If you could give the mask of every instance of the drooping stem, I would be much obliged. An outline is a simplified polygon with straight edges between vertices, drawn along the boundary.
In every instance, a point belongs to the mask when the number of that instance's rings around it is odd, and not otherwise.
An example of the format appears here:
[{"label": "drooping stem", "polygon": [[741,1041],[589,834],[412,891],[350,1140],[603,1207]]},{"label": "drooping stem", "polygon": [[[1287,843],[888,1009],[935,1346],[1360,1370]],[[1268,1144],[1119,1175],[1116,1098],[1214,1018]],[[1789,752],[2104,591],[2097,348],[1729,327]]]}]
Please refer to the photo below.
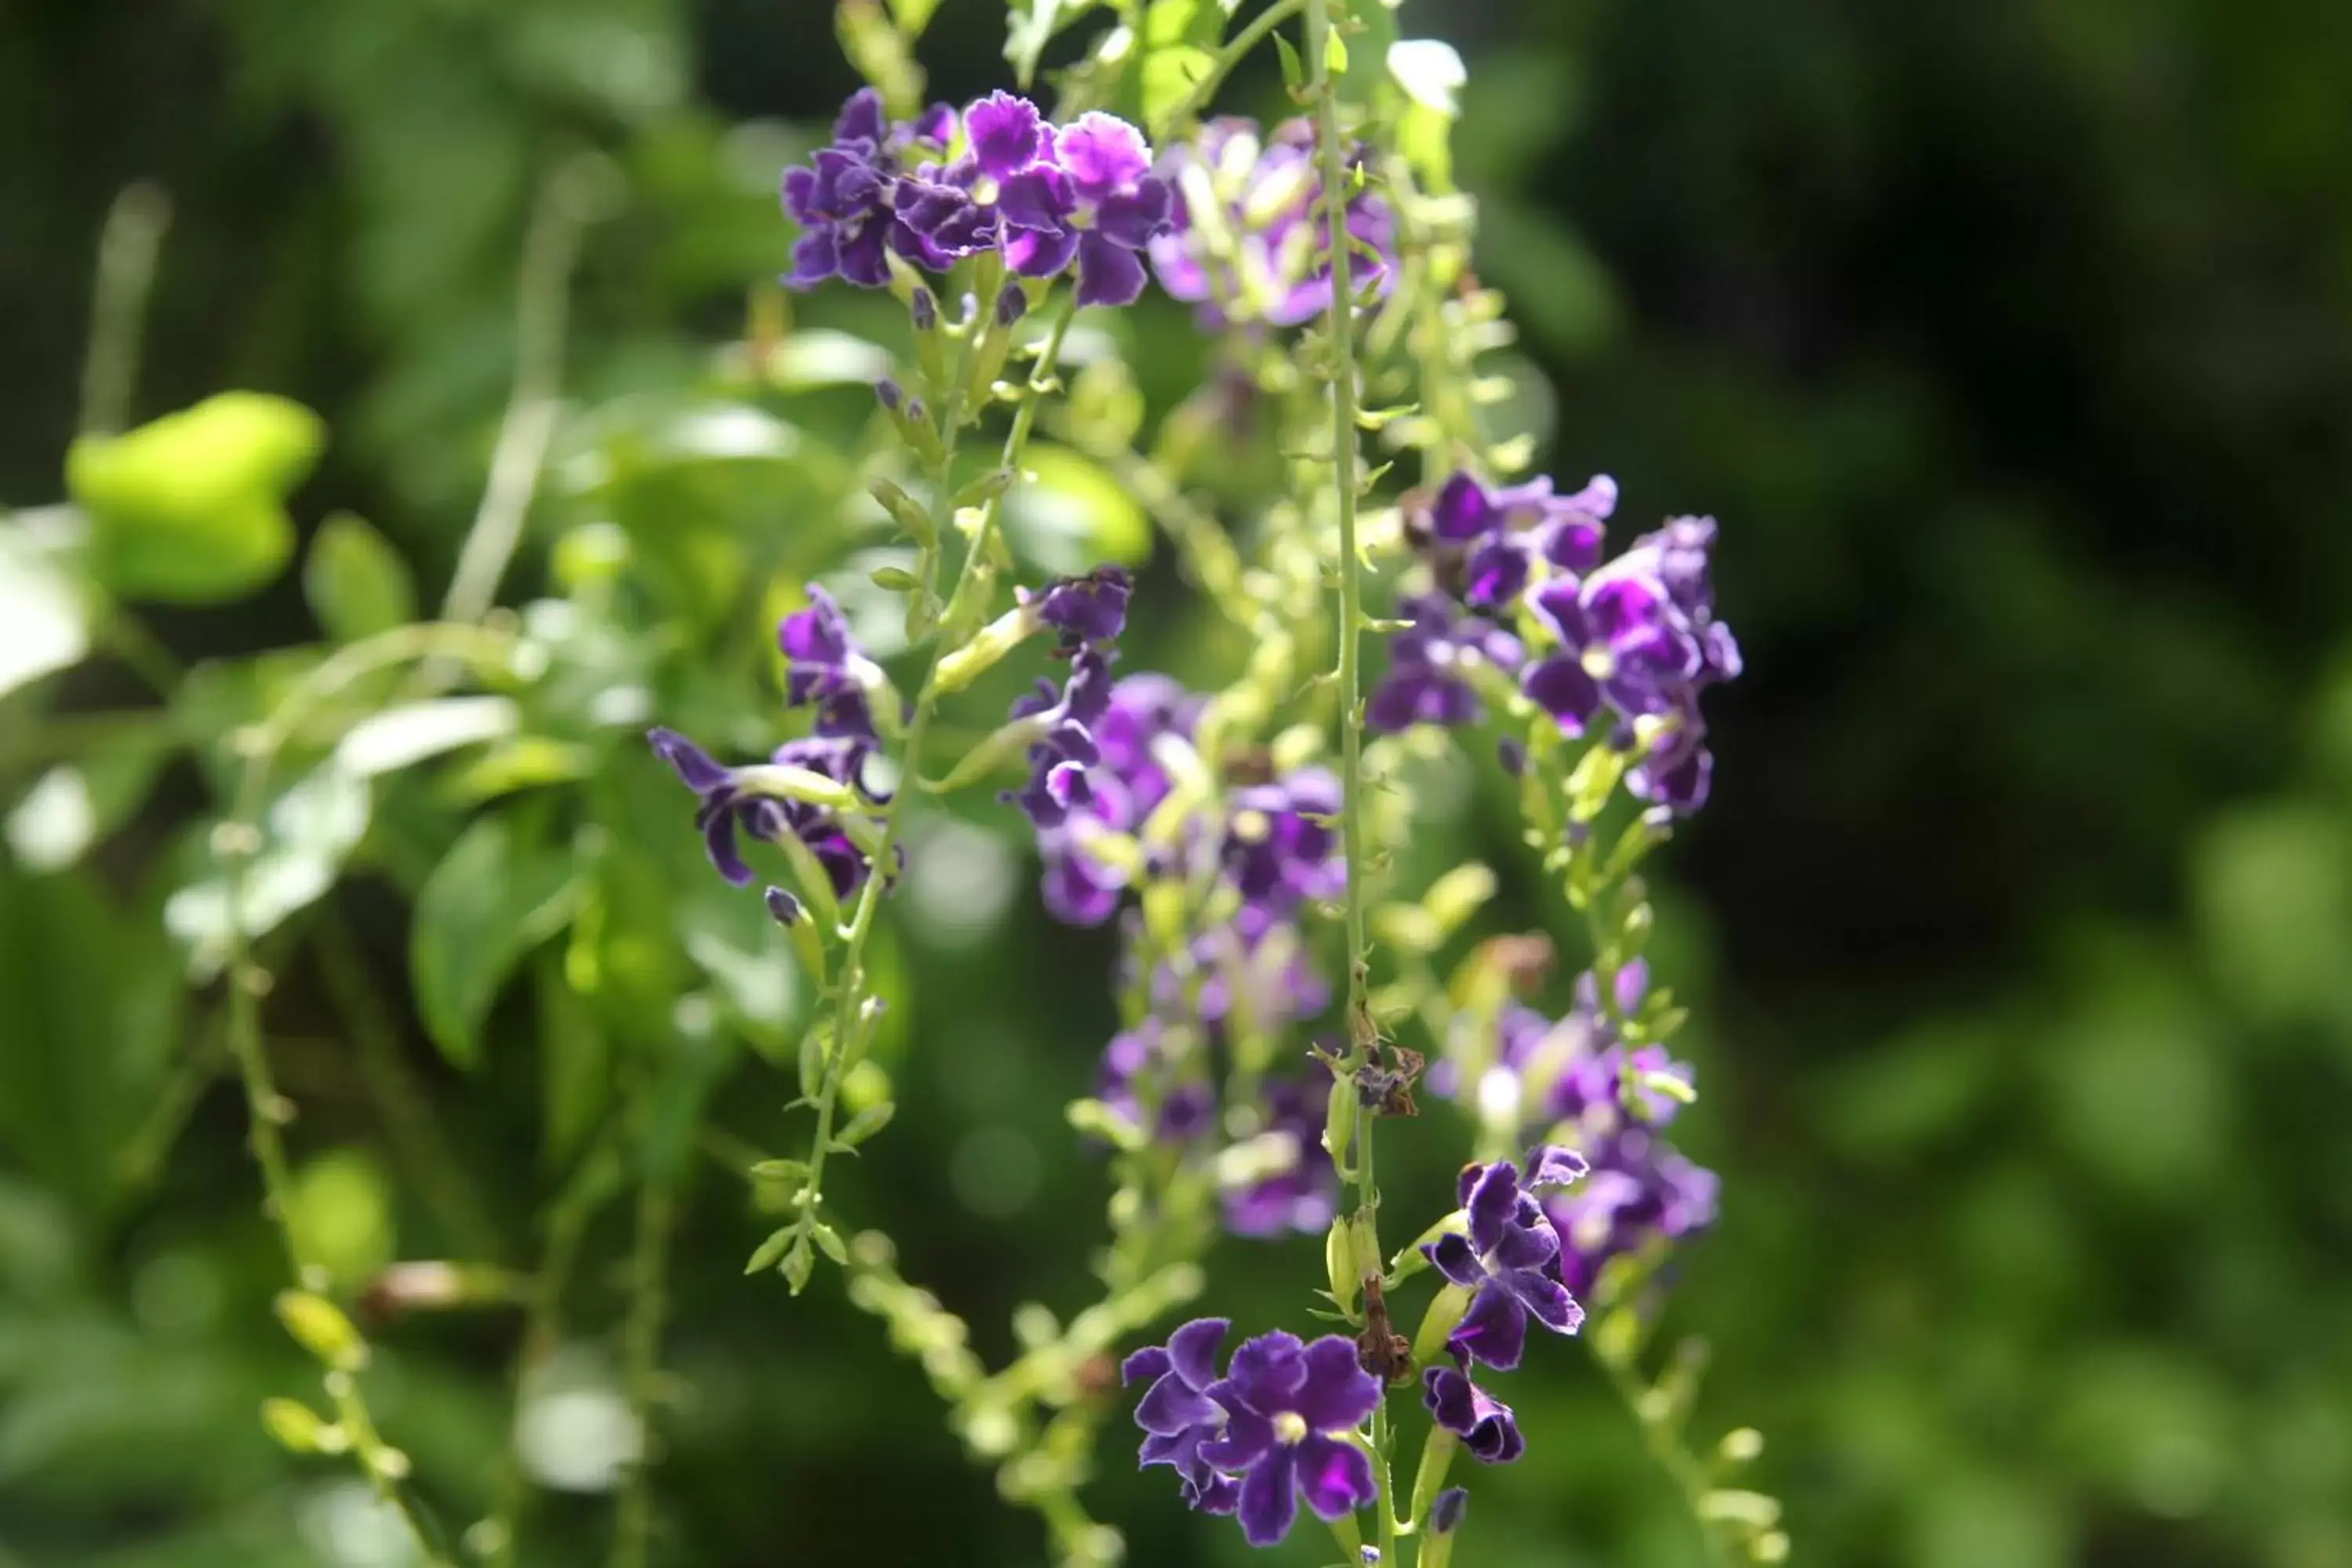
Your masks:
[{"label": "drooping stem", "polygon": [[650,1548],[652,1518],[653,1425],[655,1398],[660,1376],[659,1342],[667,1305],[667,1269],[675,1211],[674,1196],[666,1179],[648,1174],[639,1187],[635,1252],[632,1262],[632,1302],[625,1331],[625,1388],[639,1446],[618,1503],[614,1568],[645,1568]]},{"label": "drooping stem", "polygon": [[[1364,847],[1360,647],[1364,618],[1358,522],[1358,375],[1354,349],[1354,305],[1348,217],[1349,171],[1341,143],[1338,96],[1331,68],[1333,38],[1329,0],[1305,0],[1306,39],[1313,96],[1331,293],[1326,329],[1330,389],[1331,465],[1338,520],[1338,672],[1341,742],[1341,835],[1345,868],[1348,1053],[1339,1071],[1348,1079],[1371,1064],[1378,1032],[1368,1005],[1367,859]],[[1352,1173],[1357,1199],[1355,1221],[1373,1258],[1386,1256],[1379,1241],[1374,1150],[1377,1110],[1369,1107],[1355,1118]],[[1398,1524],[1393,1494],[1391,1441],[1383,1386],[1381,1402],[1373,1411],[1371,1433],[1382,1563],[1398,1564]]]},{"label": "drooping stem", "polygon": [[[856,1060],[852,1043],[862,1039],[869,1025],[864,1015],[868,1000],[866,952],[901,836],[906,802],[916,790],[902,786],[881,809],[879,833],[867,876],[843,938],[844,945],[831,1046],[816,1097],[817,1124],[808,1160],[797,1234],[803,1242],[817,1225],[823,1173],[832,1142],[840,1087]],[[1023,391],[1003,451],[1001,468],[1016,473],[1044,397],[1054,384],[1054,374],[1075,309],[1075,300],[1066,300],[1053,321]],[[944,637],[935,646],[908,726],[900,763],[900,778],[910,783],[921,779],[924,753],[940,697],[940,669],[946,656],[954,650]],[[963,600],[976,573],[982,571],[994,545],[1003,491],[1000,489],[986,499],[948,602],[951,607]],[[952,489],[942,461],[932,502],[943,525],[952,518]],[[953,430],[945,437],[951,455]]]},{"label": "drooping stem", "polygon": [[128,421],[136,380],[141,341],[160,247],[172,216],[170,199],[159,186],[142,181],[124,187],[110,208],[100,237],[79,427],[84,435],[107,436],[119,433]]},{"label": "drooping stem", "polygon": [[541,188],[527,230],[517,287],[517,363],[509,401],[494,447],[488,483],[464,542],[441,609],[444,620],[477,621],[488,610],[517,547],[557,421],[571,278],[578,261],[582,237],[598,205],[597,188],[607,176],[598,154],[580,154],[552,172]]}]

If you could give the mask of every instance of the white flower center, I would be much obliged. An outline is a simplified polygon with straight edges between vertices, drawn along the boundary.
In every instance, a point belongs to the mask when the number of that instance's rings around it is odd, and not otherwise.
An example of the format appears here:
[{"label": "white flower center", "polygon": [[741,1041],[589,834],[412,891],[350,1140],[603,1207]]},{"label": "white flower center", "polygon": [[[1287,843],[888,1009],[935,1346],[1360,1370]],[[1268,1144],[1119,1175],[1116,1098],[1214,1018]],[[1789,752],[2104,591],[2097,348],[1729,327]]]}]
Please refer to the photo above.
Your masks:
[{"label": "white flower center", "polygon": [[1279,1443],[1294,1446],[1303,1441],[1308,1434],[1308,1426],[1303,1416],[1295,1412],[1286,1411],[1276,1414],[1270,1419],[1275,1436]]}]

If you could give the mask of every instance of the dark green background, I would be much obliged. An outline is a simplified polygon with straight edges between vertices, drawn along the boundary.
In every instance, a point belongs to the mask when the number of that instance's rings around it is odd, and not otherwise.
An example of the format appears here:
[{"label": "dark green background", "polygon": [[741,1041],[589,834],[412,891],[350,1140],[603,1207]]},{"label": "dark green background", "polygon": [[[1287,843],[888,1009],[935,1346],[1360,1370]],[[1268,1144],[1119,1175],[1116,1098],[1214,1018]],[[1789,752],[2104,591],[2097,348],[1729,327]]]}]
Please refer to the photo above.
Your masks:
[{"label": "dark green background", "polygon": [[[1714,1342],[1699,1429],[1757,1424],[1802,1563],[1931,1568],[2348,1568],[2352,1541],[2352,9],[2275,0],[1412,1],[1404,30],[1454,38],[1472,68],[1460,172],[1486,204],[1483,258],[1558,395],[1555,471],[1617,474],[1635,524],[1670,510],[1721,516],[1720,594],[1750,672],[1715,700],[1717,799],[1672,854],[1664,966],[1702,1009],[1688,1144],[1725,1176],[1724,1225],[1689,1252],[1668,1324]],[[744,285],[784,262],[771,183],[789,147],[740,123],[822,120],[852,84],[822,8],[793,0],[220,0],[216,5],[23,0],[0,9],[0,497],[53,500],[74,416],[97,227],[125,181],[154,179],[175,203],[137,405],[143,417],[232,384],[288,393],[326,414],[336,439],[297,511],[362,510],[440,581],[476,492],[509,365],[513,262],[536,171],[582,144],[612,152],[631,198],[592,238],[578,292],[572,385],[587,395],[674,381],[740,322]],[[156,1196],[62,1226],[1,1138],[0,1564],[256,1563],[328,1472],[277,1460],[246,1412],[299,1372],[262,1305],[277,1281],[228,1085],[207,1095]],[[1037,1563],[1038,1532],[964,1462],[921,1384],[824,1274],[803,1300],[737,1275],[756,1227],[714,1170],[686,1218],[670,1357],[683,1391],[661,1489],[667,1562],[701,1565]],[[1111,1024],[1106,940],[1052,930],[1028,893],[982,946],[908,954],[919,969],[901,1120],[839,1194],[1003,1352],[1014,1302],[1076,1303],[1103,1189],[1058,1122]],[[1697,1548],[1626,1418],[1573,1347],[1548,1347],[1514,1385],[1531,1453],[1484,1484],[1461,1561],[1475,1566],[1693,1563]],[[433,1478],[488,1455],[509,1327],[495,1316],[393,1331],[390,1423]],[[467,1165],[521,1237],[533,1190],[526,1071],[463,1092],[418,1043]],[[1147,1565],[1244,1561],[1233,1531],[1181,1515],[1162,1478],[1127,1475],[1118,1435],[1094,1500]],[[279,1005],[305,1155],[370,1131],[334,1052],[304,1049],[301,987]],[[1009,1217],[969,1214],[944,1173],[974,1129],[1012,1129],[1043,1162],[1034,1197]],[[1320,1270],[1310,1244],[1220,1253],[1212,1304],[1270,1323]],[[291,581],[250,608],[160,617],[188,656],[241,652],[310,635]],[[949,0],[924,52],[942,97],[1000,83],[994,8]],[[177,776],[101,866],[128,888],[199,795]],[[597,1229],[579,1321],[615,1320],[619,1219]],[[1391,1138],[1402,1172],[1441,1182],[1453,1131],[1433,1119]],[[58,1301],[88,1326],[73,1376],[32,1383]],[[772,1131],[777,1080],[752,1069],[723,1091],[734,1125]],[[397,982],[400,910],[361,888],[349,903]],[[569,1563],[602,1552],[603,1502],[555,1506]],[[1188,353],[1180,312],[1140,326],[1147,364]],[[134,688],[101,668],[68,688],[72,703],[122,701]],[[1478,822],[1463,847],[1507,860],[1510,825]],[[1523,866],[1507,878],[1523,922],[1548,919]],[[447,1246],[404,1209],[404,1252]]]}]

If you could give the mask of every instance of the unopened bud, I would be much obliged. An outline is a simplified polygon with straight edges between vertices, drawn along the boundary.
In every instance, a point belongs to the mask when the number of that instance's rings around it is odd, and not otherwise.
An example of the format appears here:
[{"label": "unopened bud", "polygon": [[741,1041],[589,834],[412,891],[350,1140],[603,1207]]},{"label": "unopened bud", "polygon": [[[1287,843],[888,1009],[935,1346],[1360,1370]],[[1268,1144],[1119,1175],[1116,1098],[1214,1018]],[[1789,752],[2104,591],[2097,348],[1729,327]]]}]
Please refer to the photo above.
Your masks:
[{"label": "unopened bud", "polygon": [[1017,283],[1007,283],[1000,292],[995,302],[994,312],[996,321],[1000,326],[1008,327],[1018,321],[1027,312],[1029,303],[1026,292]]},{"label": "unopened bud", "polygon": [[910,310],[914,327],[919,332],[930,332],[938,327],[938,310],[936,301],[928,289],[918,287],[913,290],[910,301]]}]

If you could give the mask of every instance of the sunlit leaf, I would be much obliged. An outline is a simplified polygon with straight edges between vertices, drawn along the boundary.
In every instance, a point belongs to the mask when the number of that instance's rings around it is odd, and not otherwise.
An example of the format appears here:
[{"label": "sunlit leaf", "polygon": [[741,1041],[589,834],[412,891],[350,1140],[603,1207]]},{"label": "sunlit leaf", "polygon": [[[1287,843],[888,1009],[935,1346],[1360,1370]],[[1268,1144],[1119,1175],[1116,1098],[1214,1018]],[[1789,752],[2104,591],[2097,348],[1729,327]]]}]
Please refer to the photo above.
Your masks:
[{"label": "sunlit leaf", "polygon": [[333,754],[336,764],[356,778],[372,778],[397,771],[460,747],[511,735],[520,718],[514,701],[499,696],[471,696],[433,700],[393,707],[370,715],[346,732]]},{"label": "sunlit leaf", "polygon": [[284,501],[313,467],[326,439],[323,423],[306,408],[287,399],[252,393],[226,393],[119,437],[82,437],[68,452],[68,491],[91,518],[91,569],[108,587],[129,597],[201,602],[237,597],[276,578],[292,554],[296,535]]},{"label": "sunlit leaf", "polygon": [[1138,567],[1150,559],[1154,541],[1150,526],[1140,507],[1101,466],[1066,447],[1033,446],[1025,458],[1034,481],[1014,486],[1003,501],[1006,531],[1016,550],[1045,571],[1074,574],[1108,563]]},{"label": "sunlit leaf", "polygon": [[[366,783],[331,764],[321,766],[287,790],[265,815],[262,847],[246,868],[239,904],[243,929],[248,939],[260,937],[323,895],[367,828],[372,801]],[[163,908],[164,927],[186,948],[190,973],[201,981],[216,973],[228,955],[230,897],[227,877],[214,858],[207,875],[171,894]]]},{"label": "sunlit leaf", "polygon": [[30,681],[79,662],[88,651],[89,637],[86,603],[66,565],[86,527],[72,509],[50,508],[42,512],[19,514],[0,524],[0,697]]}]

